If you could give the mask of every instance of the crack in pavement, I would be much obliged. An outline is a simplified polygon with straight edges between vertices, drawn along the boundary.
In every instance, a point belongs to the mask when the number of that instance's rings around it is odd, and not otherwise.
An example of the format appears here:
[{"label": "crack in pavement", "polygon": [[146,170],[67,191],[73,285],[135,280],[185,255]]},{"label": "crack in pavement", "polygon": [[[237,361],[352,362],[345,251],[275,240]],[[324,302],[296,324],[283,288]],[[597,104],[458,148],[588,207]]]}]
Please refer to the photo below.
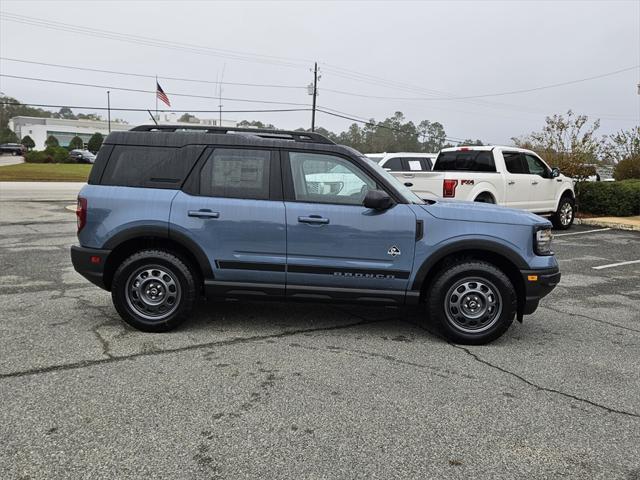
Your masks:
[{"label": "crack in pavement", "polygon": [[60,371],[75,370],[98,365],[115,363],[142,357],[155,356],[209,348],[221,346],[226,346],[247,343],[277,338],[284,338],[301,334],[316,332],[346,329],[359,326],[386,322],[390,319],[381,319],[383,320],[361,321],[348,324],[314,328],[293,330],[266,335],[260,335],[249,337],[238,337],[226,340],[216,341],[173,348],[140,352],[123,356],[114,356],[102,359],[85,360],[71,363],[31,369],[3,374],[0,374],[0,380],[20,377],[37,375]]},{"label": "crack in pavement", "polygon": [[566,312],[547,306],[540,306],[540,308],[548,309],[557,313],[563,314],[571,316],[575,316],[588,319],[598,323],[600,323],[630,331],[640,333],[640,330],[629,327],[624,326],[619,324],[581,314],[570,312]]},{"label": "crack in pavement", "polygon": [[640,418],[640,414],[617,409],[568,393],[551,388],[539,385],[527,379],[516,373],[494,364],[481,358],[466,347],[448,342],[452,347],[463,351],[478,362],[501,372],[505,373],[538,390],[559,395],[578,401],[585,403],[597,408],[602,409],[609,413],[615,413],[635,418]]}]

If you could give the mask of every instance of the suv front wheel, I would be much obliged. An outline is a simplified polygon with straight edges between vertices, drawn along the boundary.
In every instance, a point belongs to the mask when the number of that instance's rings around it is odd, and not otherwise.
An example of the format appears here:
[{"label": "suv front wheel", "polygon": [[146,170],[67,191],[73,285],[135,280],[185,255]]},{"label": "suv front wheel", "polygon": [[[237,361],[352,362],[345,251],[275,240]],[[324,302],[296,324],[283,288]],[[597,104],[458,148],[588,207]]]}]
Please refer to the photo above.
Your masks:
[{"label": "suv front wheel", "polygon": [[474,260],[469,260],[448,266],[440,272],[427,295],[427,304],[428,316],[440,326],[445,336],[453,342],[467,344],[486,344],[500,337],[511,326],[517,310],[517,298],[515,290],[509,278],[500,270],[490,263]]},{"label": "suv front wheel", "polygon": [[196,297],[196,284],[193,272],[179,257],[170,252],[162,250],[144,250],[131,255],[120,264],[114,275],[111,292],[114,305],[122,319],[134,328],[149,332],[163,332],[175,328],[185,320],[193,307]]}]

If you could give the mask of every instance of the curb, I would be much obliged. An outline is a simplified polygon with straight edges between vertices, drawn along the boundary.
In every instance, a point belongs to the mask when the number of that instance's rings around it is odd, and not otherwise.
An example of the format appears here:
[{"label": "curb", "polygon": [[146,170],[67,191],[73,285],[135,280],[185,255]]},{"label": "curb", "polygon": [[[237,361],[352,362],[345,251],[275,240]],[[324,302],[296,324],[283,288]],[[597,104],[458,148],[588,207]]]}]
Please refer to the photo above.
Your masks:
[{"label": "curb", "polygon": [[605,221],[600,220],[596,218],[592,219],[586,218],[582,219],[578,218],[574,218],[574,224],[609,228],[621,230],[632,231],[640,231],[640,225],[636,225],[625,223],[621,223]]}]

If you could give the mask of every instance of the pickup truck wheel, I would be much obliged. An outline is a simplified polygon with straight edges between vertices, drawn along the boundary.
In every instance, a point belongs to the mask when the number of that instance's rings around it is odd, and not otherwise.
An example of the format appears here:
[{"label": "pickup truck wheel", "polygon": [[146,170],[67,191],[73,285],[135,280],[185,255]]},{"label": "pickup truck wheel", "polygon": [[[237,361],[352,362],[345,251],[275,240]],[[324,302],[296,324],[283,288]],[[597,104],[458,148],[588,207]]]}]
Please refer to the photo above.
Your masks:
[{"label": "pickup truck wheel", "polygon": [[486,344],[500,337],[509,327],[513,321],[517,308],[517,298],[515,290],[509,278],[500,270],[487,262],[473,260],[450,265],[440,273],[427,295],[427,308],[429,318],[435,320],[447,338],[456,343],[471,344]]},{"label": "pickup truck wheel", "polygon": [[121,318],[127,323],[137,329],[149,332],[163,332],[175,328],[185,320],[193,307],[196,297],[196,286],[195,277],[191,270],[180,258],[169,252],[162,250],[143,250],[132,255],[123,261],[115,272],[112,284],[112,301]]},{"label": "pickup truck wheel", "polygon": [[480,193],[482,194],[478,195],[474,201],[477,202],[484,203],[495,204],[495,201],[492,195],[488,193]]},{"label": "pickup truck wheel", "polygon": [[557,211],[550,218],[555,229],[564,230],[570,228],[573,223],[575,215],[575,202],[570,196],[566,195],[561,198]]}]

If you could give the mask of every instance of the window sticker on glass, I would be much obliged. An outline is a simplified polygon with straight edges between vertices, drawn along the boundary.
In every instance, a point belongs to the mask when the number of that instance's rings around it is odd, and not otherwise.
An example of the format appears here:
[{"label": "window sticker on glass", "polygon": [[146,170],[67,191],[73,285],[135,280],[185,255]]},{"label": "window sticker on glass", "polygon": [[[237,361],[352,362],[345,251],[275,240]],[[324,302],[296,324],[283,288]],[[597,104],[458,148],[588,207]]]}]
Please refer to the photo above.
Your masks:
[{"label": "window sticker on glass", "polygon": [[411,160],[407,163],[409,164],[409,169],[412,171],[419,171],[422,169],[421,164],[419,160]]}]

